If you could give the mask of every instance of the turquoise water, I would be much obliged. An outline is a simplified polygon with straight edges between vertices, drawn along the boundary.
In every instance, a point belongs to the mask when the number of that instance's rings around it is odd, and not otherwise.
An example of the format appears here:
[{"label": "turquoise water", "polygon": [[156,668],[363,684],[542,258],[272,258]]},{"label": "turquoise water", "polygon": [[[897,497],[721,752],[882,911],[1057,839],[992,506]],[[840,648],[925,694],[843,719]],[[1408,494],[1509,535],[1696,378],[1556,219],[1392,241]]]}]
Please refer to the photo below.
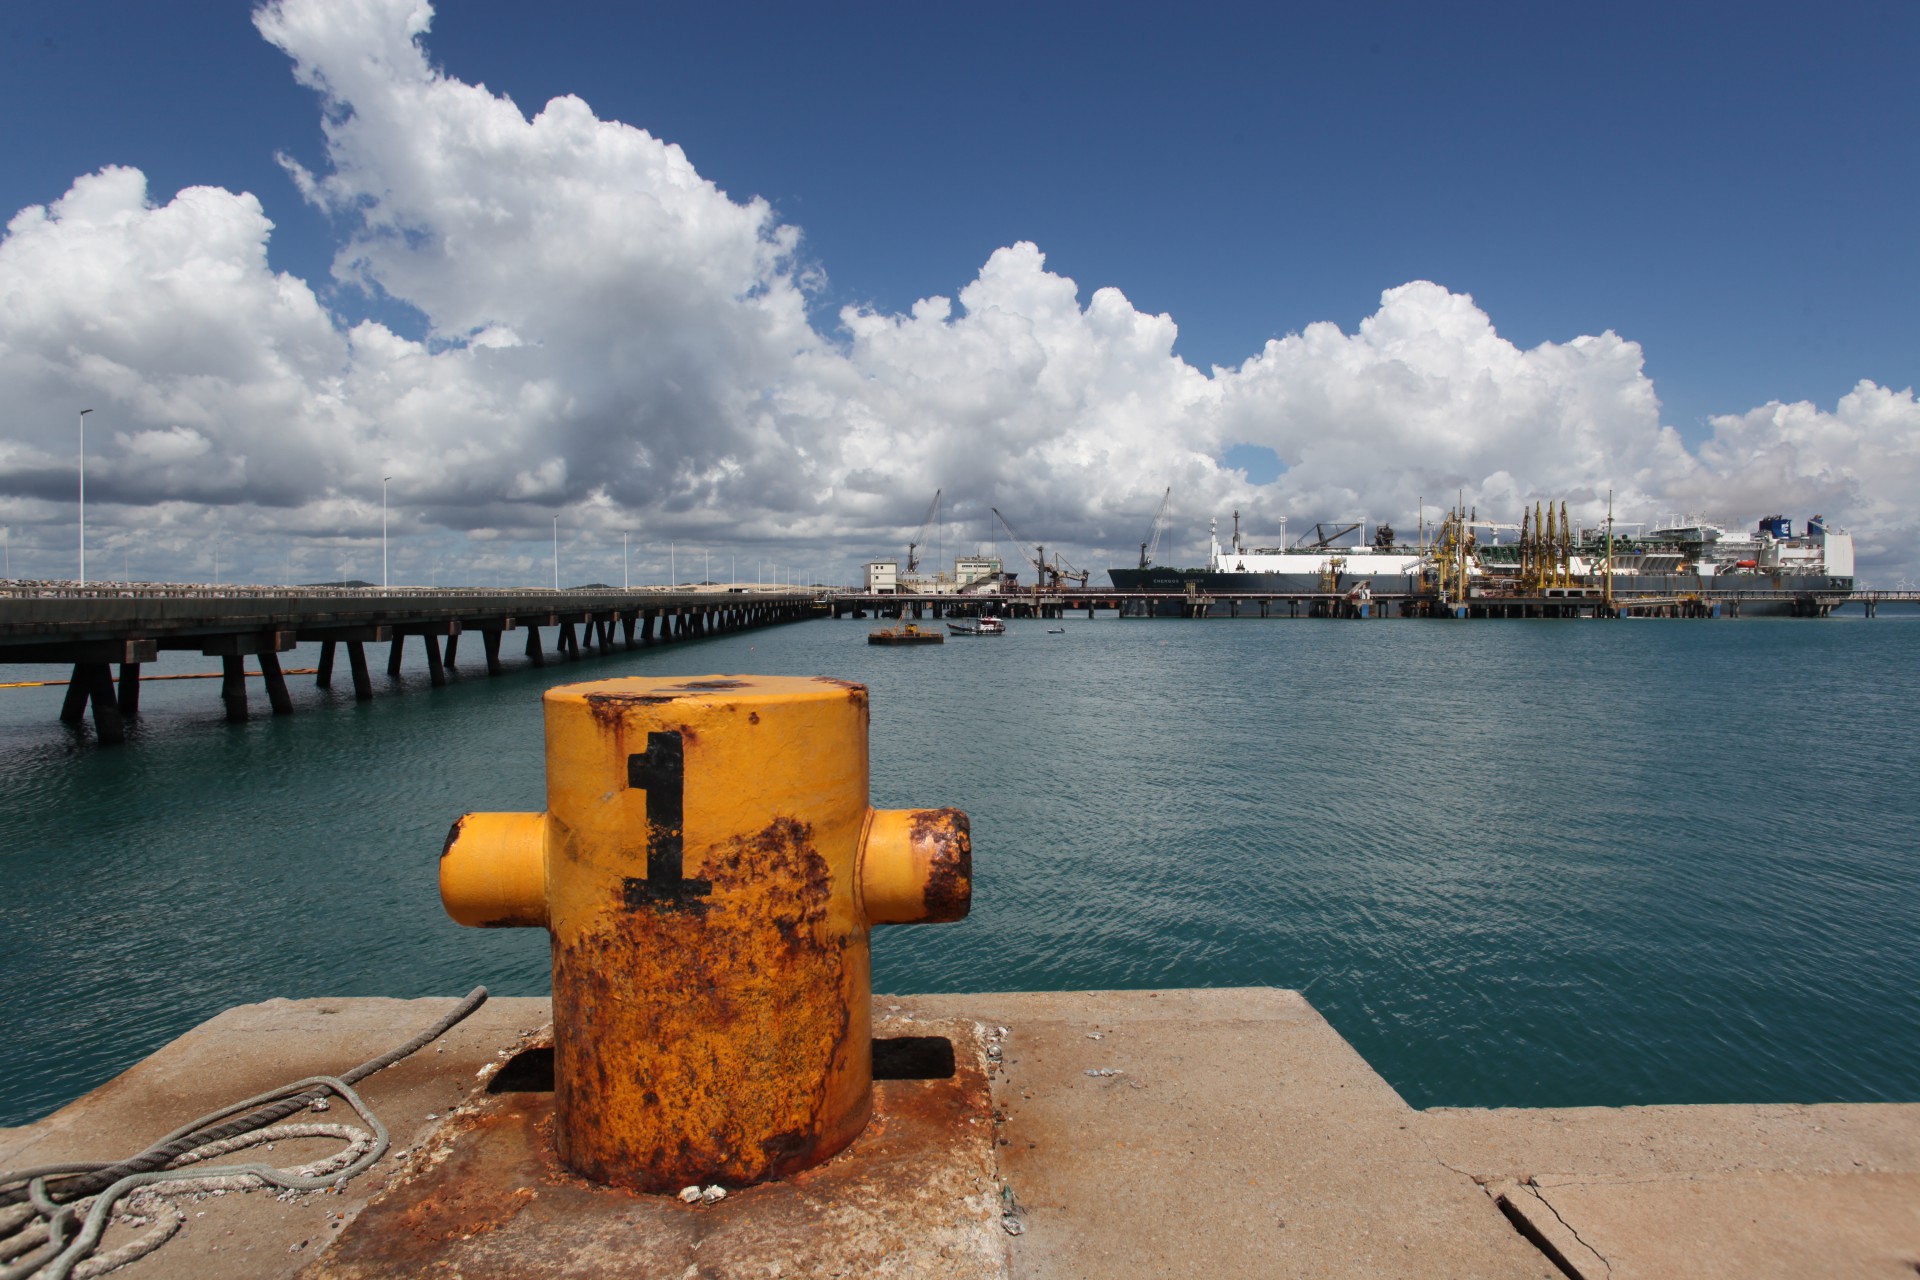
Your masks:
[{"label": "turquoise water", "polygon": [[[0,1000],[9,1030],[0,1077],[0,1125],[28,1120],[98,1084],[179,1032],[233,1003],[277,996],[545,993],[545,933],[461,929],[437,901],[435,863],[449,820],[468,809],[542,807],[539,692],[549,684],[632,672],[832,674],[871,685],[875,803],[965,807],[976,835],[976,908],[964,924],[882,930],[876,937],[876,987],[896,991],[1272,985],[1299,988],[1414,1105],[1550,1105],[1789,1100],[1920,1100],[1920,788],[1912,718],[1920,703],[1920,626],[1909,620],[1467,623],[1102,619],[911,651],[866,646],[866,623],[821,621],[429,689],[411,666],[405,694],[361,705],[294,680],[302,715],[225,726],[214,680],[151,684],[131,744],[99,751],[56,723],[60,689],[0,691]],[[210,670],[218,660],[167,654],[169,670]]]}]

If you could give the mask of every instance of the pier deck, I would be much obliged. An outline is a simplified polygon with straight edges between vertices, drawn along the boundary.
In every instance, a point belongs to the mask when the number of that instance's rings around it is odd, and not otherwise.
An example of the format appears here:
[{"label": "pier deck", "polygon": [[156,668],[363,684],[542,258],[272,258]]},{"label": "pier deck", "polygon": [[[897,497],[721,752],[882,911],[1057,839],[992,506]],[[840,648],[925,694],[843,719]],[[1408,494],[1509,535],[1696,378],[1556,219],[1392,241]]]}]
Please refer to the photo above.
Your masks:
[{"label": "pier deck", "polygon": [[126,719],[138,715],[141,668],[164,651],[189,651],[223,659],[222,696],[230,722],[249,718],[246,659],[253,658],[275,715],[294,711],[278,656],[305,641],[320,644],[316,684],[330,687],[340,649],[344,649],[356,700],[374,697],[366,645],[387,644],[387,675],[398,676],[408,647],[423,647],[432,686],[442,686],[458,661],[461,636],[478,633],[487,675],[500,674],[503,636],[520,630],[527,660],[537,666],[548,660],[542,628],[554,629],[553,655],[568,659],[760,626],[817,617],[814,595],[800,591],[523,590],[240,588],[141,585],[85,588],[51,585],[0,588],[0,663],[72,664],[61,719],[78,725],[90,706],[99,742],[123,741]]},{"label": "pier deck", "polygon": [[[341,1192],[279,1200],[258,1192],[190,1203],[186,1229],[122,1276],[357,1276],[455,1268],[468,1277],[581,1274],[935,1274],[1034,1277],[1164,1276],[1495,1277],[1910,1277],[1920,1261],[1920,1104],[1741,1105],[1520,1110],[1411,1109],[1296,992],[1230,989],[875,997],[876,1035],[952,1035],[959,1079],[877,1081],[878,1128],[800,1183],[738,1190],[714,1210],[690,1210],[670,1198],[592,1191],[526,1147],[547,1104],[535,1079],[493,1096],[475,1074],[534,1043],[550,1013],[545,999],[494,999],[441,1043],[366,1081],[361,1090],[394,1134],[395,1151]],[[228,1010],[43,1122],[0,1132],[0,1167],[124,1155],[186,1118],[285,1080],[345,1067],[410,1036],[451,1002],[338,999],[270,1002]],[[951,1118],[917,1154],[898,1143],[928,1113]],[[461,1129],[448,1112],[478,1097],[488,1109]],[[1005,1187],[1024,1231],[1002,1230]],[[898,1178],[904,1158],[938,1181]],[[949,1099],[940,1109],[915,1111],[919,1095]]]}]

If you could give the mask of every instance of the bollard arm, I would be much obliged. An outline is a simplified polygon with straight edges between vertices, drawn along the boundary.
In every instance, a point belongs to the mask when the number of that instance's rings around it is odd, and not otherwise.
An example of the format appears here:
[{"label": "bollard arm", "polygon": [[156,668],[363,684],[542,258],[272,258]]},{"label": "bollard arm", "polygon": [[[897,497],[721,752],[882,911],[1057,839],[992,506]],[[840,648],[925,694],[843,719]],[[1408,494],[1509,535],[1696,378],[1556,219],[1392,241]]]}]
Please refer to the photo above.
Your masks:
[{"label": "bollard arm", "polygon": [[547,926],[546,847],[548,816],[544,813],[468,813],[453,824],[442,852],[439,867],[440,896],[447,913],[459,924],[476,927]]},{"label": "bollard arm", "polygon": [[860,878],[866,916],[870,924],[946,922],[962,919],[969,913],[971,894],[971,844],[968,817],[958,809],[874,810],[863,840]]}]

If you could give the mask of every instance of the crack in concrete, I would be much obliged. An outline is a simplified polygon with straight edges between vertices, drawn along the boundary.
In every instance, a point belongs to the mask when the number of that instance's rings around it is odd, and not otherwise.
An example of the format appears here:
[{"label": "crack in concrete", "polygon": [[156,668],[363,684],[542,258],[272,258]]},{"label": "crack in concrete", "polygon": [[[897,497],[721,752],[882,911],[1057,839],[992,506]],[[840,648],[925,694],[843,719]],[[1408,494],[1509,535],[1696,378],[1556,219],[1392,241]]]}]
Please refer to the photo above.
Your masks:
[{"label": "crack in concrete", "polygon": [[[1418,1129],[1413,1129],[1414,1136],[1427,1151],[1430,1158],[1439,1166],[1474,1183],[1498,1207],[1500,1196],[1494,1184],[1504,1180],[1498,1175],[1482,1175],[1454,1166],[1437,1154],[1428,1135]],[[1526,1181],[1525,1176],[1517,1176],[1511,1179],[1516,1189],[1523,1187],[1545,1206],[1576,1241],[1602,1263],[1608,1277],[1612,1275],[1611,1262],[1582,1237],[1539,1192],[1537,1188]]]},{"label": "crack in concrete", "polygon": [[1543,1195],[1537,1187],[1529,1185],[1527,1188],[1541,1204],[1546,1207],[1574,1239],[1578,1243],[1601,1261],[1606,1270],[1607,1275],[1611,1276],[1611,1262],[1580,1235],[1549,1200]]},{"label": "crack in concrete", "polygon": [[[1453,1165],[1438,1155],[1434,1148],[1430,1136],[1420,1128],[1416,1126],[1408,1129],[1427,1153],[1429,1158],[1440,1167],[1467,1179],[1484,1191],[1488,1189],[1488,1184],[1500,1175],[1484,1175]],[[1514,1174],[1514,1181],[1520,1181],[1520,1177]]]}]

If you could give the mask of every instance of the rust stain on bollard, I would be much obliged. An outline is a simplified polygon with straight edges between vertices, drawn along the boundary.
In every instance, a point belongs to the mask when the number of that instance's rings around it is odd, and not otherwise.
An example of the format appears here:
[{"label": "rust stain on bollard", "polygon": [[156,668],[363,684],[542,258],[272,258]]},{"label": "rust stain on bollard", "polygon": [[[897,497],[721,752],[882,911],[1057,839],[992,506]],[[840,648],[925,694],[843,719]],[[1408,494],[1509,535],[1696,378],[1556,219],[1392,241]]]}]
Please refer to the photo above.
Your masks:
[{"label": "rust stain on bollard", "polygon": [[[620,904],[625,922],[554,946],[556,1006],[556,1102],[568,1115],[592,1114],[593,1124],[566,1126],[560,1153],[568,1165],[602,1181],[672,1191],[691,1182],[753,1183],[815,1164],[847,1144],[867,1121],[867,1105],[833,1106],[857,1066],[848,1030],[866,956],[848,964],[848,939],[829,937],[827,915],[830,873],[804,824],[781,818],[750,839],[736,839],[704,868],[710,895],[685,909],[657,910],[652,903]],[[645,999],[647,992],[687,995],[685,999]]]},{"label": "rust stain on bollard", "polygon": [[953,808],[916,811],[911,820],[912,842],[917,851],[924,848],[926,864],[923,895],[927,913],[921,919],[925,922],[945,922],[965,918],[970,907],[971,889],[971,850],[970,825],[965,813]]}]

